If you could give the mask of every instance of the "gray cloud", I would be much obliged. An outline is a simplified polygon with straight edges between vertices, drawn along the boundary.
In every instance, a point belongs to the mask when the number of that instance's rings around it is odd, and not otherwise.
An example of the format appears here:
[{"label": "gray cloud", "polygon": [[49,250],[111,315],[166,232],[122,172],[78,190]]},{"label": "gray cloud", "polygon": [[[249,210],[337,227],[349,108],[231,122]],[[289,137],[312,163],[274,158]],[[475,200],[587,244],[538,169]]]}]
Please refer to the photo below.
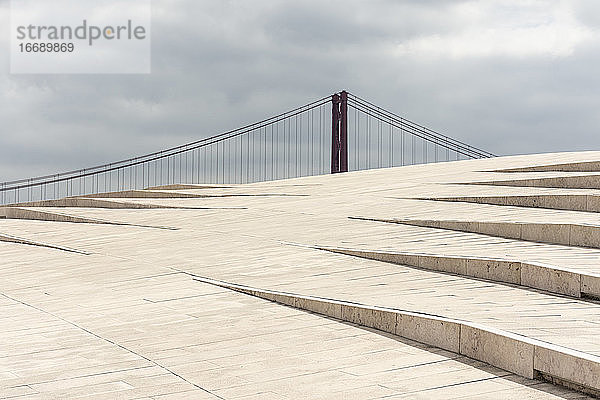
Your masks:
[{"label": "gray cloud", "polygon": [[[0,39],[0,67],[0,180],[30,176],[111,161],[180,144],[252,122],[345,88],[390,110],[469,143],[499,154],[598,149],[600,89],[596,68],[599,58],[597,6],[592,1],[569,2],[574,19],[562,21],[558,11],[537,17],[542,10],[565,7],[564,3],[551,1],[519,6],[517,2],[490,10],[490,2],[422,1],[290,1],[154,0],[153,5],[152,50],[152,75],[9,75],[6,27]],[[524,43],[524,50],[511,53],[513,49],[495,41],[523,33],[525,40],[539,38],[534,30],[545,24],[566,36],[555,39],[561,54],[548,53],[548,43]],[[0,26],[7,27],[8,11],[6,0],[0,2]]]}]

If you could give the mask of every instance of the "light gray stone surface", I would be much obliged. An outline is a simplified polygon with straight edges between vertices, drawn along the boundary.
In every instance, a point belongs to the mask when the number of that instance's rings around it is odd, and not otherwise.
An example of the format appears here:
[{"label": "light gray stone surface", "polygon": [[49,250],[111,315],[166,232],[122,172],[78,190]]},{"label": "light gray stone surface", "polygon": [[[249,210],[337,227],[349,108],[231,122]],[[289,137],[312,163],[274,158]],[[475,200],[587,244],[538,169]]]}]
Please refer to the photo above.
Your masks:
[{"label": "light gray stone surface", "polygon": [[481,259],[472,258],[466,260],[466,275],[496,281],[517,284],[521,284],[521,263],[508,261],[499,260]]},{"label": "light gray stone surface", "polygon": [[503,333],[495,332],[481,327],[462,324],[460,328],[460,354],[479,360],[483,361],[506,370],[528,378],[533,378],[534,374],[533,362],[534,356],[534,345],[526,342],[519,338],[509,336]]},{"label": "light gray stone surface", "polygon": [[578,273],[554,268],[548,265],[521,263],[521,285],[544,290],[555,293],[563,294],[575,297],[581,297],[581,290],[582,292],[581,281],[583,275]]},{"label": "light gray stone surface", "polygon": [[600,391],[600,357],[591,356],[573,351],[567,351],[549,346],[536,346],[535,351],[534,366],[535,370],[593,389],[597,392]]},{"label": "light gray stone surface", "polygon": [[[428,254],[442,258],[460,257],[503,259],[543,264],[591,275],[598,272],[599,249],[547,244],[461,232],[354,219],[414,219],[514,225],[519,223],[595,225],[599,220],[594,213],[475,204],[419,201],[407,197],[432,197],[579,194],[597,196],[599,191],[484,185],[455,185],[458,181],[473,182],[513,179],[561,178],[566,172],[491,173],[481,171],[600,159],[600,152],[524,156],[417,166],[215,188],[158,189],[142,198],[127,197],[126,203],[174,208],[135,209],[27,207],[31,210],[128,225],[72,223],[22,219],[0,219],[0,234],[32,242],[80,250],[86,254],[0,241],[1,327],[0,397],[20,395],[30,399],[91,397],[96,398],[214,398],[365,399],[402,397],[441,398],[578,398],[577,394],[557,386],[535,382],[467,358],[374,329],[314,314],[319,311],[333,314],[337,308],[304,301],[312,312],[295,309],[296,299],[280,296],[290,307],[192,281],[190,273],[261,288],[369,305],[372,311],[389,308],[462,320],[593,355],[600,355],[597,338],[600,312],[597,304],[514,286],[318,251],[312,245]],[[393,319],[379,318],[366,315],[364,321],[383,330],[391,329]],[[149,229],[141,226],[167,226],[177,230]],[[273,300],[280,295],[266,292]]]}]

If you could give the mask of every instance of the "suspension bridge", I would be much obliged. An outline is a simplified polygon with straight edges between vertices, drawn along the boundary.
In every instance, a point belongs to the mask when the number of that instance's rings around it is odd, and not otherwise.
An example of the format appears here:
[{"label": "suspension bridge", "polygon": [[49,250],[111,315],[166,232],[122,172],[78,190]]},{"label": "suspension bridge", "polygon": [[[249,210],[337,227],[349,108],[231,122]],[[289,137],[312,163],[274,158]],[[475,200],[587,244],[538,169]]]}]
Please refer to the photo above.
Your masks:
[{"label": "suspension bridge", "polygon": [[495,157],[491,153],[449,137],[391,112],[346,91],[342,91],[258,122],[189,143],[164,150],[102,165],[49,175],[0,183],[0,201],[4,204],[54,199],[177,184],[195,184],[202,183],[223,184],[246,183],[360,170],[456,160]]}]

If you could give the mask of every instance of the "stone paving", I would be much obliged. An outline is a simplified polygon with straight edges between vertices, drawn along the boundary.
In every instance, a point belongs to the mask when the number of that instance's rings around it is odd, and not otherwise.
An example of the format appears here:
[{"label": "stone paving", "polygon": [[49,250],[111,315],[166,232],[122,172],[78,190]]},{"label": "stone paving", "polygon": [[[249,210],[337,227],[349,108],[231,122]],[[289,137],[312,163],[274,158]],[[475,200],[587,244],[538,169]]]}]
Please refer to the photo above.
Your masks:
[{"label": "stone paving", "polygon": [[[470,257],[493,257],[548,264],[586,274],[600,274],[600,249],[551,244],[462,232],[355,219],[408,219],[582,224],[600,227],[600,214],[591,212],[419,200],[432,197],[600,194],[600,187],[589,189],[464,185],[460,183],[569,176],[600,175],[600,171],[490,172],[494,170],[600,160],[598,151],[513,157],[414,166],[223,187],[153,189],[162,198],[100,197],[95,207],[88,199],[71,207],[18,207],[26,210],[0,221],[0,331],[0,398],[95,398],[358,399],[394,398],[569,399],[586,397],[574,390],[522,377],[485,363],[370,328],[314,314],[192,280],[195,275],[259,288],[404,310],[468,321],[600,357],[600,304],[596,301],[555,294],[522,286],[332,253],[311,247],[318,246]],[[131,203],[143,208],[104,208],[107,202]],[[2,242],[2,235],[24,239],[22,243]],[[595,371],[580,371],[596,380]]]}]

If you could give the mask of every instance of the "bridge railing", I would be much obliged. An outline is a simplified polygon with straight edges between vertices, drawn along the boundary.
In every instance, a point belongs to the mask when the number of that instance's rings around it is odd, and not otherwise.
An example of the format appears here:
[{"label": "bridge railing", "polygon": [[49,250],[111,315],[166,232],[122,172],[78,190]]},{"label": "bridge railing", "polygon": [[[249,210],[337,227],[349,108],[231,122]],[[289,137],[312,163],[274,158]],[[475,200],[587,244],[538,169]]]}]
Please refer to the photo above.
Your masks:
[{"label": "bridge railing", "polygon": [[197,183],[222,184],[247,183],[337,172],[332,166],[336,160],[350,170],[384,167],[457,159],[489,157],[493,155],[417,124],[346,92],[326,97],[294,109],[246,126],[169,149],[98,166],[49,175],[0,183],[0,203],[6,204],[63,198],[176,184]]}]

